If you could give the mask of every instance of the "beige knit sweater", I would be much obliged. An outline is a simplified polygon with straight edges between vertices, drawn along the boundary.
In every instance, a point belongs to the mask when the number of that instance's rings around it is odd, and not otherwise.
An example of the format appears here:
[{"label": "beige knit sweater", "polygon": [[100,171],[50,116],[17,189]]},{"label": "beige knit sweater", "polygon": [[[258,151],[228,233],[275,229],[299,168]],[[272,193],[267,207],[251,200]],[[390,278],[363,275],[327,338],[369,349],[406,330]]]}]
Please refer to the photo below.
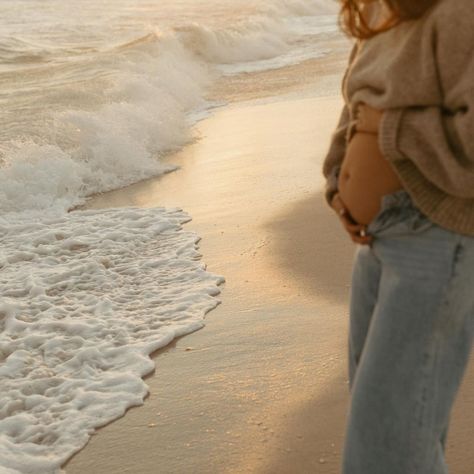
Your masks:
[{"label": "beige knit sweater", "polygon": [[416,206],[434,222],[458,233],[474,236],[474,5],[472,0],[442,0],[421,19],[405,22],[368,40],[359,42],[353,50],[343,83],[343,92],[346,103],[323,167],[323,172],[327,180],[326,196],[329,201],[337,189],[337,177],[344,155],[350,128],[354,121],[354,113],[358,104],[362,102],[384,111],[379,131],[379,144],[384,157],[391,163]]}]

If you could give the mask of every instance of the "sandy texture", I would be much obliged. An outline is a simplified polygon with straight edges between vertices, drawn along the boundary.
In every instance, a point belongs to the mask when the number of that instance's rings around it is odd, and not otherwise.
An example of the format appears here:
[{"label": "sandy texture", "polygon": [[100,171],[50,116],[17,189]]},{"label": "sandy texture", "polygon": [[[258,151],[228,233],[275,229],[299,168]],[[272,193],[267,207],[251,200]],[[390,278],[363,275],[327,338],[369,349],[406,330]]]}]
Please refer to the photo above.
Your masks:
[{"label": "sandy texture", "polygon": [[[201,251],[210,271],[226,276],[221,305],[208,315],[206,328],[180,340],[156,356],[156,373],[147,380],[152,393],[143,407],[130,410],[125,417],[100,430],[85,448],[66,466],[68,474],[149,473],[307,473],[336,474],[339,467],[348,397],[346,368],[347,306],[353,246],[324,202],[319,168],[340,108],[339,99],[285,100],[258,104],[242,104],[223,109],[197,126],[200,139],[171,159],[183,167],[175,173],[96,198],[89,204],[93,207],[124,206],[181,206],[194,217],[187,227],[202,236]],[[449,457],[453,474],[471,474],[474,463],[473,442],[474,373],[471,368],[457,403],[449,444]]]}]

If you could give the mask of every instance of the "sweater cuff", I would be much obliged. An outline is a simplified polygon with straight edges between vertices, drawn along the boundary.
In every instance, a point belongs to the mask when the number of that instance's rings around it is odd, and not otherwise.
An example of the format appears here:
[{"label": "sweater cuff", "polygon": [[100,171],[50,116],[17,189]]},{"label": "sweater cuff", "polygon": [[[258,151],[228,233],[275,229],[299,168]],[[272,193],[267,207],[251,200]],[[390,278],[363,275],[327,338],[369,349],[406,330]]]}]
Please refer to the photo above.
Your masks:
[{"label": "sweater cuff", "polygon": [[384,157],[389,161],[404,160],[406,157],[398,149],[397,145],[400,127],[404,111],[401,107],[394,109],[388,109],[384,111],[380,124],[379,131],[379,147]]}]

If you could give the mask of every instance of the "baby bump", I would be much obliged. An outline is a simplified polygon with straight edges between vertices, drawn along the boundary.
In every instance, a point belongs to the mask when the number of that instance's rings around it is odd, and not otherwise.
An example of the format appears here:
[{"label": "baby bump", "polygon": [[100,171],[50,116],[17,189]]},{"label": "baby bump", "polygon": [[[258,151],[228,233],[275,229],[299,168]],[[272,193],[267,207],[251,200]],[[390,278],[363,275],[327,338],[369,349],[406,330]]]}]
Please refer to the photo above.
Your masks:
[{"label": "baby bump", "polygon": [[339,176],[338,184],[339,194],[347,209],[355,221],[361,224],[369,224],[380,210],[382,196],[395,192],[403,187],[398,177],[390,164],[383,156],[379,148],[377,135],[362,133],[356,133],[349,142]]}]

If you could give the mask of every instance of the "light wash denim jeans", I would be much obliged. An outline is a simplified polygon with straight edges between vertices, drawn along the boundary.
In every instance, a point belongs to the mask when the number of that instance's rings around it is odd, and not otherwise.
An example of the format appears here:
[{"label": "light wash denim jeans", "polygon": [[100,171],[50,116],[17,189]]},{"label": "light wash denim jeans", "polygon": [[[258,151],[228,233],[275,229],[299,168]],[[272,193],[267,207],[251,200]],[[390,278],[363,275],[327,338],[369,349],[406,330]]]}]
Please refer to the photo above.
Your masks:
[{"label": "light wash denim jeans", "polygon": [[351,400],[343,459],[343,474],[444,474],[448,473],[444,458],[444,446],[451,409],[469,358],[474,328],[474,238],[449,231],[433,223],[414,206],[408,193],[403,190],[383,196],[382,209],[367,229],[375,237],[371,246],[358,246],[353,273],[350,312],[349,361]]}]

